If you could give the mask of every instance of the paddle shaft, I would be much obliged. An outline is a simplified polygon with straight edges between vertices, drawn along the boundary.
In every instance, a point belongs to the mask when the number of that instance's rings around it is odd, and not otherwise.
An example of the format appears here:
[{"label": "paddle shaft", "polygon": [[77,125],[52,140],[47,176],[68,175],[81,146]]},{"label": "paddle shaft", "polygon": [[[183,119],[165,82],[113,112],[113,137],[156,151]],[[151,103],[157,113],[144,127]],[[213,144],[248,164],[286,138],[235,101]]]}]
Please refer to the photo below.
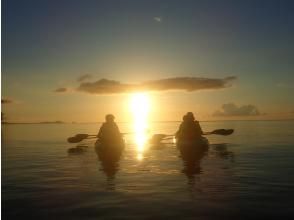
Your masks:
[{"label": "paddle shaft", "polygon": [[[232,129],[218,129],[214,130],[210,132],[206,132],[201,135],[212,135],[210,134],[222,135],[226,136],[231,134],[235,131]],[[159,142],[162,140],[170,139],[176,135],[171,134],[173,135],[160,134],[156,134],[154,135],[153,136],[153,140]]]},{"label": "paddle shaft", "polygon": [[[81,134],[77,134],[73,137],[70,137],[66,140],[70,143],[78,143],[86,139],[95,139],[99,137],[96,135]],[[134,132],[131,132],[127,133],[121,133],[121,135],[133,134],[132,133]]]}]

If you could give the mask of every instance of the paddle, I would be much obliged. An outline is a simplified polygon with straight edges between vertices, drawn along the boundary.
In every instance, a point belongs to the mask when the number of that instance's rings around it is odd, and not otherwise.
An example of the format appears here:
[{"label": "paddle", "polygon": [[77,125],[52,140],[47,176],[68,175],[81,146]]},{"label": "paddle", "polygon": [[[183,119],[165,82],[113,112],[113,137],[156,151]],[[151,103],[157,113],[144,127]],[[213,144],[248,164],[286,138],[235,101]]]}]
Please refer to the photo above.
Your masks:
[{"label": "paddle", "polygon": [[78,134],[72,137],[70,137],[66,140],[70,143],[78,143],[85,139],[96,138],[97,138],[97,135],[80,134]]},{"label": "paddle", "polygon": [[215,134],[218,135],[222,135],[226,136],[232,134],[234,131],[234,129],[217,129],[215,130],[211,131],[213,132],[207,132],[203,134],[206,135]]},{"label": "paddle", "polygon": [[[217,129],[210,132],[206,132],[202,134],[205,135],[212,135],[210,134],[221,135],[226,136],[232,134],[234,131],[234,129]],[[158,143],[163,140],[166,139],[172,139],[170,138],[176,135],[159,134],[154,134],[150,140],[151,143]]]},{"label": "paddle", "polygon": [[[77,134],[75,136],[71,137],[70,137],[66,140],[70,143],[78,143],[85,139],[89,139],[98,138],[97,135],[81,134]],[[132,134],[130,133],[121,133],[121,135]]]}]

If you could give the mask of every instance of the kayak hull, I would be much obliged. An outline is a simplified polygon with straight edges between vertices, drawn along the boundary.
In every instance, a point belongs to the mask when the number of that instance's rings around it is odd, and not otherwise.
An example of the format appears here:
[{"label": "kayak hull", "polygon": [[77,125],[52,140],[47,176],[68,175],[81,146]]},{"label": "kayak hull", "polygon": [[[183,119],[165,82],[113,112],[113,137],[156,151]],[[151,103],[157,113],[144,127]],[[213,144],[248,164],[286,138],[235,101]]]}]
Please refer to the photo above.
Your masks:
[{"label": "kayak hull", "polygon": [[95,143],[95,148],[97,152],[97,150],[100,151],[113,151],[120,150],[124,149],[125,145],[125,143],[123,139],[116,140],[112,141],[102,141],[98,139]]},{"label": "kayak hull", "polygon": [[124,140],[122,139],[120,140],[112,141],[111,143],[109,142],[102,142],[99,140],[96,141],[95,146],[95,150],[99,160],[101,163],[101,170],[105,173],[107,177],[111,178],[115,178],[114,177],[116,173],[119,169],[119,162],[123,151],[125,146]]},{"label": "kayak hull", "polygon": [[181,150],[192,150],[196,152],[199,151],[204,151],[208,150],[209,146],[208,138],[202,137],[198,139],[177,139],[176,141],[177,147]]},{"label": "kayak hull", "polygon": [[202,172],[201,165],[201,161],[205,155],[207,155],[208,150],[209,146],[208,140],[206,138],[202,137],[202,138],[195,140],[177,140],[177,146],[179,150],[181,159],[183,160],[183,168],[182,172],[190,179],[194,179],[194,175],[198,174]]}]

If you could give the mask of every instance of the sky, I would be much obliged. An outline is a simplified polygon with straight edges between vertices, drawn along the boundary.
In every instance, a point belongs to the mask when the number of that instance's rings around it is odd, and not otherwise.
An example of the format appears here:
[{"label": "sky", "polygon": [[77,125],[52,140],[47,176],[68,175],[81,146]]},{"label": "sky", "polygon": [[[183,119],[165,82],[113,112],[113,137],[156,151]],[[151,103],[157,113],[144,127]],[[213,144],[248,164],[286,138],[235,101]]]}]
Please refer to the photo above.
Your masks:
[{"label": "sky", "polygon": [[7,121],[18,122],[60,121],[91,122],[102,121],[106,113],[114,113],[118,121],[129,121],[132,116],[131,101],[134,93],[148,93],[149,100],[150,118],[155,121],[181,120],[183,114],[192,110],[198,120],[251,120],[294,119],[294,100],[292,96],[294,89],[294,2],[290,0],[231,1],[193,0],[86,0],[82,1],[76,0],[2,0],[1,97],[2,109]]}]

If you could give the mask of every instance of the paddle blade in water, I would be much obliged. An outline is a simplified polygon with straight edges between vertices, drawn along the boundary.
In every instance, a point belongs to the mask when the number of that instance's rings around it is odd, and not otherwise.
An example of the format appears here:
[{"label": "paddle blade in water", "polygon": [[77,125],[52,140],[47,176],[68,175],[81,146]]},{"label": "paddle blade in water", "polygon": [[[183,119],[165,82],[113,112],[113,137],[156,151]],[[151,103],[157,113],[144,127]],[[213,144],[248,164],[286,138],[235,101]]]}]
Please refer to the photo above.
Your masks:
[{"label": "paddle blade in water", "polygon": [[211,134],[226,135],[224,136],[232,134],[234,131],[234,129],[218,129],[213,131],[212,130]]},{"label": "paddle blade in water", "polygon": [[80,154],[85,152],[85,149],[84,148],[80,148],[76,147],[74,148],[69,148],[67,152],[70,154]]},{"label": "paddle blade in water", "polygon": [[154,134],[150,140],[148,141],[151,143],[155,144],[156,143],[157,144],[164,139],[167,135],[163,134]]},{"label": "paddle blade in water", "polygon": [[79,142],[79,139],[78,141],[76,137],[70,137],[66,140],[70,143],[75,143]]}]

